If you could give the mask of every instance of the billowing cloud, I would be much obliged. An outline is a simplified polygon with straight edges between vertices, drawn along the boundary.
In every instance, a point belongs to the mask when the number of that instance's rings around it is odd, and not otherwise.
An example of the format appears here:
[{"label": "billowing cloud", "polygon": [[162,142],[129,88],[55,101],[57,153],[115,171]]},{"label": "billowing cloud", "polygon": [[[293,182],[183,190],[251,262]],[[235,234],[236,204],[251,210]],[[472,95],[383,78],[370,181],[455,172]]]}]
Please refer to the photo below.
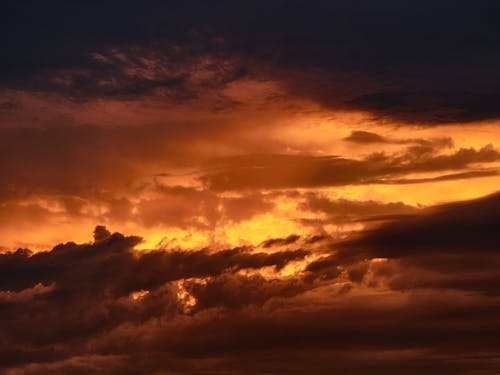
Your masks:
[{"label": "billowing cloud", "polygon": [[[452,203],[410,212],[378,227],[354,235],[346,241],[327,239],[327,246],[306,238],[275,239],[262,244],[262,248],[275,248],[271,254],[252,247],[223,250],[163,250],[140,252],[133,250],[141,238],[110,233],[105,227],[96,227],[94,243],[78,245],[74,243],[61,244],[49,251],[35,254],[22,250],[0,255],[3,347],[1,360],[8,373],[76,373],[92,371],[114,374],[128,368],[141,373],[209,371],[220,373],[229,368],[235,373],[256,372],[271,367],[278,373],[305,373],[313,358],[320,374],[342,369],[350,373],[361,366],[365,373],[397,373],[406,367],[420,371],[423,367],[432,373],[485,373],[498,370],[496,316],[499,301],[494,286],[499,278],[496,234],[498,230],[498,198],[497,194],[476,200]],[[371,211],[381,208],[372,203],[361,208]],[[292,352],[301,359],[284,361]],[[328,201],[330,210],[337,203]]]},{"label": "billowing cloud", "polygon": [[[489,313],[498,303],[496,296],[462,294],[459,287],[455,292],[424,293],[419,290],[423,287],[433,290],[443,286],[434,284],[406,286],[412,295],[401,294],[394,278],[388,285],[393,291],[365,284],[369,278],[386,279],[391,273],[382,269],[390,263],[368,263],[354,267],[337,262],[335,274],[323,272],[334,264],[318,260],[293,276],[267,278],[257,274],[240,274],[240,270],[271,266],[280,268],[307,255],[304,251],[280,251],[270,255],[245,249],[192,252],[183,251],[134,253],[132,248],[140,239],[111,233],[96,227],[96,242],[88,245],[65,244],[45,253],[31,254],[25,251],[2,255],[2,297],[2,308],[3,336],[2,363],[8,373],[76,373],[90,371],[113,374],[128,368],[129,373],[191,372],[195,369],[220,373],[230,367],[234,373],[259,372],[271,366],[278,373],[304,373],[310,360],[316,360],[319,373],[343,369],[349,373],[361,367],[366,374],[376,374],[379,368],[394,374],[406,367],[419,371],[424,367],[433,373],[454,372],[468,374],[498,369],[494,348],[499,344],[491,328],[497,318]],[[433,226],[434,216],[444,212],[474,210],[483,204],[491,203],[488,198],[481,201],[437,208],[436,214],[422,215]],[[469,217],[444,215],[445,221],[467,225]],[[392,267],[402,272],[409,271],[414,264],[399,263]],[[478,241],[485,235],[474,232],[468,235]],[[283,359],[291,353],[300,357],[290,362]],[[366,240],[362,245],[376,249],[376,243]],[[443,237],[452,238],[454,233],[444,232]],[[342,276],[344,266],[348,271],[347,279]],[[378,232],[388,231],[384,225]]]}]

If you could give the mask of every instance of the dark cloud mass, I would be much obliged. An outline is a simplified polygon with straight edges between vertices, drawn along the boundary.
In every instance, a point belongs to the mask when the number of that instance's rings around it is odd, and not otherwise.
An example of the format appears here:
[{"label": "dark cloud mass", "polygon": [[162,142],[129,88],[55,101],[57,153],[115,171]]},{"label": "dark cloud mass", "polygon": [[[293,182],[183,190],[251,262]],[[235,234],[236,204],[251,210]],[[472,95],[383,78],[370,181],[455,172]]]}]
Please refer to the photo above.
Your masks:
[{"label": "dark cloud mass", "polygon": [[[58,346],[79,342],[84,345],[104,333],[126,324],[142,324],[156,318],[174,316],[183,311],[182,301],[177,295],[180,287],[175,282],[197,278],[209,278],[208,282],[193,290],[193,295],[201,299],[200,306],[207,302],[200,295],[207,293],[220,294],[222,299],[211,300],[215,306],[228,303],[217,289],[217,281],[224,286],[230,277],[237,281],[237,271],[267,267],[283,268],[288,262],[303,259],[309,252],[305,250],[286,250],[270,254],[252,251],[247,247],[210,252],[206,250],[194,251],[155,251],[143,253],[134,252],[133,248],[142,240],[133,236],[126,237],[118,233],[111,234],[105,227],[97,226],[94,233],[95,240],[93,244],[78,245],[74,243],[61,244],[47,252],[32,253],[24,249],[0,255],[1,278],[0,307],[2,318],[2,367],[41,360],[31,356],[40,351],[46,351],[57,356],[66,356],[70,353],[59,352]],[[267,287],[263,278],[241,276],[242,283],[248,283],[249,289],[259,285]],[[261,303],[290,286],[286,282],[274,292],[270,289],[269,295],[256,293],[257,301]],[[244,294],[239,297],[247,304],[253,302]],[[188,291],[196,284],[185,284]],[[226,292],[236,294],[240,292],[234,289]],[[25,347],[33,348],[25,352]]]},{"label": "dark cloud mass", "polygon": [[[80,373],[91,371],[102,373],[220,373],[262,373],[271,369],[278,374],[342,371],[353,374],[360,370],[367,374],[399,373],[406,368],[409,373],[484,374],[500,371],[498,319],[498,267],[499,195],[495,194],[481,199],[432,207],[391,221],[340,243],[331,240],[327,247],[298,236],[267,241],[263,246],[277,248],[274,253],[264,253],[255,248],[189,251],[182,250],[139,252],[132,250],[141,238],[108,232],[103,226],[95,229],[95,243],[78,245],[74,243],[61,244],[49,251],[34,254],[25,249],[0,255],[0,309],[2,332],[2,362],[7,374]],[[314,253],[320,257],[292,276],[266,276],[248,271],[273,267],[276,272]],[[320,208],[331,209],[346,206],[346,202],[328,202],[319,200]],[[377,211],[378,205],[371,203],[366,205],[352,205],[359,210]],[[408,210],[403,205],[394,205],[395,210]]]},{"label": "dark cloud mass", "polygon": [[498,244],[495,238],[495,234],[500,227],[500,194],[496,194],[475,200],[438,206],[431,209],[424,210],[422,214],[410,215],[396,222],[387,224],[370,233],[365,234],[359,241],[354,240],[349,243],[376,249],[381,257],[398,257],[418,253],[438,251],[442,252],[449,251],[454,253],[463,252],[497,252]]},{"label": "dark cloud mass", "polygon": [[488,294],[498,295],[497,285],[500,275],[496,266],[500,262],[498,238],[500,227],[500,194],[496,194],[475,200],[443,205],[424,210],[419,213],[405,216],[395,221],[387,223],[376,229],[362,234],[360,238],[350,240],[340,245],[339,253],[331,258],[376,257],[392,259],[388,263],[379,265],[377,272],[389,279],[389,284],[393,289],[435,288],[472,290]]},{"label": "dark cloud mass", "polygon": [[[194,98],[207,86],[219,86],[246,75],[279,80],[292,95],[308,97],[328,107],[360,110],[405,122],[430,124],[481,120],[498,118],[498,96],[499,32],[497,19],[500,10],[497,1],[442,1],[438,4],[431,1],[386,1],[382,2],[312,1],[264,1],[236,3],[224,1],[213,4],[195,0],[178,3],[153,1],[141,2],[53,2],[43,5],[34,1],[5,3],[1,22],[3,52],[0,81],[3,88],[59,92],[78,97],[101,96],[133,96],[158,89],[178,99]],[[207,68],[217,72],[216,78],[198,81],[192,79],[200,61],[208,56],[236,61],[228,70],[215,65]],[[154,69],[155,75],[147,74],[160,61],[165,69]]]}]

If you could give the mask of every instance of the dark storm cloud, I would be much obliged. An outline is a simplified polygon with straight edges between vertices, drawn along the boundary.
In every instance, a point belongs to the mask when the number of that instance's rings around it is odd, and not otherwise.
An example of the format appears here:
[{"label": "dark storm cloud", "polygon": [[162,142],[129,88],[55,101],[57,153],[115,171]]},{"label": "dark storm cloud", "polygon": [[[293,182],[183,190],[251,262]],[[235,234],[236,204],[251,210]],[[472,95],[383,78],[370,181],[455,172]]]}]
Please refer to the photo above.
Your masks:
[{"label": "dark storm cloud", "polygon": [[497,234],[500,229],[500,195],[499,193],[480,199],[445,205],[425,210],[420,214],[410,215],[394,222],[387,224],[376,230],[367,233],[358,240],[353,240],[349,246],[365,246],[369,249],[374,251],[377,256],[386,257],[402,257],[419,254],[441,252],[459,253],[464,252],[495,252],[499,251]]},{"label": "dark storm cloud", "polygon": [[281,279],[267,280],[259,275],[245,276],[230,274],[227,273],[211,279],[205,283],[189,282],[184,285],[191,295],[196,298],[197,302],[195,309],[200,310],[212,307],[239,308],[246,306],[261,306],[274,297],[289,298],[295,296],[313,288],[312,284],[299,279],[291,279],[279,280]]},{"label": "dark storm cloud", "polygon": [[[249,247],[215,251],[157,251],[137,253],[132,250],[140,238],[110,233],[104,226],[95,229],[95,243],[80,245],[69,243],[55,247],[52,251],[33,254],[26,250],[0,255],[0,323],[3,335],[0,347],[2,366],[10,370],[6,374],[81,373],[91,371],[108,374],[125,373],[191,373],[196,369],[204,373],[258,373],[271,368],[278,374],[327,373],[338,371],[355,374],[361,369],[367,374],[399,374],[404,368],[436,374],[486,374],[499,371],[500,363],[498,352],[498,268],[499,195],[431,207],[358,234],[355,238],[340,243],[330,238],[320,242],[294,237],[272,241],[273,248],[305,246],[306,250],[287,250],[266,254]],[[270,267],[279,270],[290,262],[301,261],[313,252],[325,254],[294,275],[281,278],[267,277],[250,271]],[[178,295],[184,291],[197,300],[187,309]],[[363,215],[380,207],[372,203],[359,208]],[[320,202],[322,206],[344,207],[345,202]],[[133,299],[130,292],[150,291]],[[387,261],[370,261],[383,256]]]},{"label": "dark storm cloud", "polygon": [[[154,1],[72,2],[55,1],[45,5],[31,0],[20,4],[12,1],[4,5],[1,22],[3,58],[0,64],[0,84],[5,88],[58,92],[76,97],[141,95],[162,87],[178,98],[195,97],[198,90],[207,86],[215,89],[224,83],[246,75],[280,81],[292,96],[311,98],[330,108],[368,111],[379,117],[386,117],[405,122],[435,124],[459,121],[464,122],[498,118],[498,93],[500,55],[497,47],[500,35],[497,19],[500,9],[496,1],[442,1],[438,3],[426,1],[349,2],[345,1],[288,1],[218,2],[214,4],[198,1],[178,3]],[[190,78],[197,69],[197,62],[208,55],[221,61],[235,59],[235,64],[229,69],[213,68],[215,80],[193,83]],[[147,59],[152,57],[169,68],[164,73],[153,77],[143,74],[130,74],[130,68],[141,70],[148,67]],[[111,51],[120,51],[125,58],[119,58]]]},{"label": "dark storm cloud", "polygon": [[[140,2],[132,0],[123,2],[113,1],[105,3],[87,2],[68,3],[61,1],[43,5],[31,0],[20,5],[14,2],[5,5],[2,15],[2,44],[4,48],[3,58],[0,64],[0,87],[33,92],[52,92],[77,100],[108,97],[126,98],[147,95],[154,92],[174,102],[195,99],[202,90],[215,88],[246,75],[242,65],[232,63],[228,51],[220,47],[220,35],[212,29],[216,21],[217,9],[200,1],[189,1],[182,4],[157,1]],[[197,75],[202,71],[211,73],[203,78]]]},{"label": "dark storm cloud", "polygon": [[[58,245],[50,251],[33,254],[26,249],[0,255],[0,309],[2,337],[0,361],[2,367],[17,363],[47,361],[53,357],[65,356],[64,350],[53,349],[63,343],[89,339],[123,324],[138,324],[152,319],[179,313],[183,309],[177,297],[178,288],[171,282],[197,277],[214,277],[216,281],[225,272],[235,273],[243,269],[259,269],[265,267],[283,268],[290,261],[303,259],[309,252],[302,250],[290,250],[271,254],[251,252],[250,249],[240,248],[211,252],[207,250],[193,251],[157,251],[138,253],[131,251],[141,238],[132,236],[126,237],[118,233],[110,234],[103,226],[95,229],[95,243],[82,245],[71,243]],[[132,292],[149,291],[137,301],[130,297]],[[266,299],[289,286],[283,285]],[[202,295],[202,291],[197,289],[197,295]],[[262,280],[261,285],[267,284]]]},{"label": "dark storm cloud", "polygon": [[[368,227],[360,232],[353,232],[348,240],[339,242],[332,239],[326,248],[325,255],[307,265],[306,270],[314,273],[311,277],[328,277],[329,273],[338,274],[339,267],[346,269],[351,281],[361,282],[369,270],[374,277],[371,281],[375,285],[381,282],[396,290],[433,289],[457,289],[498,295],[497,281],[500,277],[498,269],[500,257],[497,233],[500,229],[500,195],[497,193],[490,196],[469,201],[457,202],[420,209],[399,204],[386,204],[387,211],[396,210],[393,215],[372,216],[373,210],[379,211],[383,205],[375,202],[358,202],[332,201],[322,197],[312,196],[305,204],[311,205],[311,209],[329,213],[333,217],[322,220],[322,224],[339,222],[336,215],[342,215],[342,209],[352,208],[352,215],[362,214],[361,220],[382,220],[386,223]],[[377,262],[368,267],[366,261],[375,258],[383,258],[387,261]]]},{"label": "dark storm cloud", "polygon": [[[327,374],[335,370],[357,375],[361,368],[365,374],[400,374],[404,368],[415,374],[425,371],[432,374],[480,374],[498,370],[498,355],[491,349],[499,346],[498,337],[493,334],[499,317],[494,313],[495,301],[470,298],[463,303],[454,299],[462,296],[444,295],[438,296],[418,295],[418,301],[390,301],[385,295],[363,296],[358,298],[326,294],[330,298],[337,300],[315,306],[306,299],[295,301],[303,304],[299,309],[292,305],[279,305],[262,311],[251,309],[227,312],[214,310],[201,313],[189,324],[181,320],[159,325],[154,323],[114,331],[92,344],[94,355],[110,355],[110,364],[103,363],[98,367],[113,373],[122,373],[113,366],[124,368],[130,364],[131,373],[157,373],[162,370],[167,372],[188,373],[198,370],[202,373],[226,374],[228,369],[237,374],[261,373],[272,369],[279,374],[305,374],[311,371]],[[112,358],[120,350],[124,358]],[[130,345],[131,337],[134,345]]]},{"label": "dark storm cloud", "polygon": [[451,122],[471,122],[498,118],[499,114],[498,105],[500,98],[500,92],[495,91],[486,93],[480,92],[473,93],[469,92],[441,91],[437,91],[407,92],[396,91],[371,93],[354,99],[349,103],[355,108],[362,108],[367,111],[382,117],[392,117],[404,122],[431,123],[437,124]]},{"label": "dark storm cloud", "polygon": [[500,229],[500,194],[496,194],[479,199],[469,201],[452,203],[423,210],[419,213],[400,217],[375,229],[361,233],[359,238],[350,240],[338,246],[339,252],[308,267],[319,267],[328,260],[328,266],[377,257],[389,259],[388,263],[377,264],[373,270],[381,279],[385,279],[389,286],[396,290],[411,290],[416,288],[439,289],[455,289],[472,291],[495,295],[500,295],[497,287],[500,274],[497,267],[500,262],[498,235]]},{"label": "dark storm cloud", "polygon": [[[32,287],[39,282],[45,285],[53,283],[60,284],[59,288],[71,288],[71,281],[95,283],[95,289],[106,287],[111,295],[119,297],[137,290],[156,288],[168,281],[192,277],[202,277],[219,274],[227,269],[238,270],[248,268],[260,268],[268,266],[283,267],[290,261],[304,258],[309,253],[304,250],[289,250],[271,254],[261,253],[250,253],[249,249],[238,248],[211,253],[205,250],[183,252],[179,250],[147,252],[139,255],[129,251],[141,241],[139,237],[125,237],[118,233],[111,235],[103,227],[97,226],[94,234],[97,241],[93,244],[81,245],[70,243],[58,245],[51,251],[32,254],[27,250],[20,249],[15,252],[0,254],[0,266],[2,270],[0,280],[3,290],[18,291]],[[111,269],[117,270],[116,275]],[[106,268],[110,272],[103,272]],[[117,277],[118,273],[124,276]]]}]

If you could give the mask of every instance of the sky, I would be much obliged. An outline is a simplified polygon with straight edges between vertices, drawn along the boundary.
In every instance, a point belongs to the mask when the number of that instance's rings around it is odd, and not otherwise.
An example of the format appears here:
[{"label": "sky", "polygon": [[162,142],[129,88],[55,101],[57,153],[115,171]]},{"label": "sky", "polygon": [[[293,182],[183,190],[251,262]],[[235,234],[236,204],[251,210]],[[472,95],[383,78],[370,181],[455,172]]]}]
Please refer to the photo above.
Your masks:
[{"label": "sky", "polygon": [[476,375],[500,373],[500,240],[500,5],[499,1],[345,0],[161,1],[157,0],[61,1],[4,1],[0,19],[0,375],[70,374],[237,375],[337,374],[342,375],[441,374]]}]

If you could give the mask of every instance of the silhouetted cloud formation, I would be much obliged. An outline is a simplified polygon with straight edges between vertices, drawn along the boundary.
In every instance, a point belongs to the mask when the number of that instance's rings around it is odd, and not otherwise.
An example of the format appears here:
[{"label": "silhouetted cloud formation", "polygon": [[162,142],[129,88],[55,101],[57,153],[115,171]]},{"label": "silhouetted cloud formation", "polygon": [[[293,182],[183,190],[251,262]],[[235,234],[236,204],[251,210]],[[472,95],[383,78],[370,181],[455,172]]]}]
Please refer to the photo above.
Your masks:
[{"label": "silhouetted cloud formation", "polygon": [[[498,331],[498,268],[499,194],[480,199],[446,204],[402,216],[380,226],[357,234],[345,241],[327,240],[326,244],[297,236],[266,241],[262,246],[277,249],[269,254],[252,247],[223,250],[162,250],[138,252],[133,249],[141,238],[110,233],[104,226],[95,227],[95,243],[78,245],[74,243],[60,244],[50,251],[33,254],[26,249],[0,255],[0,310],[2,333],[2,365],[8,373],[83,373],[88,370],[103,373],[155,373],[159,371],[189,373],[196,371],[222,373],[230,368],[233,373],[260,372],[270,368],[277,374],[342,371],[353,374],[360,369],[366,374],[399,373],[405,368],[415,374],[424,369],[430,373],[467,374],[495,372],[500,367]],[[303,265],[287,276],[279,276],[279,272],[295,262]],[[329,210],[348,203],[319,201]],[[354,203],[353,207],[378,211],[377,204],[361,205]],[[259,273],[272,266],[274,274]],[[312,254],[317,259],[303,263]]]},{"label": "silhouetted cloud formation", "polygon": [[427,209],[420,214],[411,215],[384,226],[349,243],[351,245],[365,246],[375,251],[378,256],[385,257],[396,257],[427,253],[444,252],[449,251],[453,253],[464,252],[495,252],[499,249],[495,236],[496,231],[500,228],[500,194],[493,195],[479,199],[464,202],[447,204]]},{"label": "silhouetted cloud formation", "polygon": [[[495,1],[444,1],[437,5],[432,1],[375,3],[368,1],[349,3],[342,1],[247,2],[242,4],[224,1],[214,5],[195,0],[179,4],[154,1],[145,2],[71,3],[58,2],[41,5],[31,0],[22,4],[10,1],[5,5],[1,24],[5,57],[0,66],[0,83],[3,88],[62,93],[76,97],[135,96],[158,90],[178,101],[196,97],[200,90],[217,87],[246,76],[277,80],[293,96],[308,97],[330,108],[360,110],[405,122],[429,124],[472,121],[498,118],[498,66],[500,57],[496,48],[500,35],[496,18],[499,8]],[[215,74],[200,79],[196,74],[200,67]],[[210,59],[231,62],[223,66],[219,63],[206,63]]]},{"label": "silhouetted cloud formation", "polygon": [[378,265],[375,272],[385,279],[392,288],[398,290],[409,290],[419,288],[469,290],[489,294],[498,295],[496,284],[500,277],[497,267],[500,261],[497,233],[500,229],[500,197],[499,193],[479,199],[443,205],[423,210],[419,213],[401,217],[378,228],[361,234],[359,238],[350,240],[339,246],[341,250],[337,255],[331,256],[331,262],[335,263],[344,258],[352,260],[367,258],[388,258],[389,262]]}]

